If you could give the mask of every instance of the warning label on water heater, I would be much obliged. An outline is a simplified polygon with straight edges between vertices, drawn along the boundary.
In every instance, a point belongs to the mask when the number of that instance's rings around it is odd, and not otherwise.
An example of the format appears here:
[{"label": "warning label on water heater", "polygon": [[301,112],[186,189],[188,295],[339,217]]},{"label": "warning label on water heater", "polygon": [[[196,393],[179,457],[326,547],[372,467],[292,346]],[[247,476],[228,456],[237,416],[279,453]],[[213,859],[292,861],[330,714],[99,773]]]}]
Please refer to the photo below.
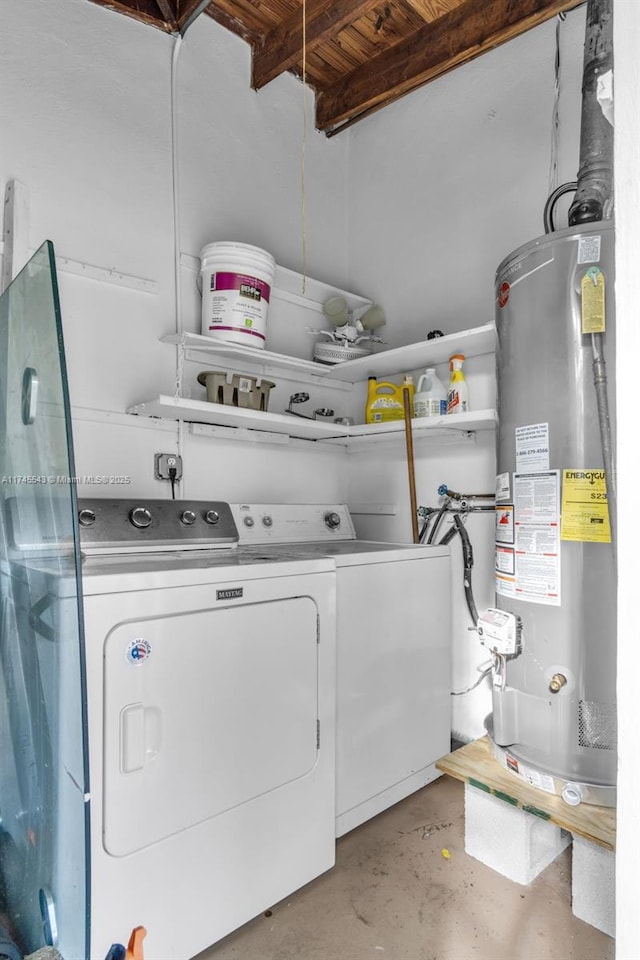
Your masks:
[{"label": "warning label on water heater", "polygon": [[605,471],[601,469],[564,469],[563,474],[561,539],[571,541],[611,543],[611,536],[606,487]]},{"label": "warning label on water heater", "polygon": [[[508,562],[509,549],[504,546],[508,538],[499,530],[503,525],[497,522],[496,547],[496,593],[529,602],[551,605],[560,605],[561,599],[560,568],[560,534],[559,471],[553,470],[544,472],[516,473],[513,478],[513,513],[503,526],[513,528],[513,564],[511,568]],[[497,507],[496,511],[497,517],[502,515]]]},{"label": "warning label on water heater", "polygon": [[515,430],[516,469],[521,472],[548,471],[549,467],[549,429],[548,422],[518,427]]}]

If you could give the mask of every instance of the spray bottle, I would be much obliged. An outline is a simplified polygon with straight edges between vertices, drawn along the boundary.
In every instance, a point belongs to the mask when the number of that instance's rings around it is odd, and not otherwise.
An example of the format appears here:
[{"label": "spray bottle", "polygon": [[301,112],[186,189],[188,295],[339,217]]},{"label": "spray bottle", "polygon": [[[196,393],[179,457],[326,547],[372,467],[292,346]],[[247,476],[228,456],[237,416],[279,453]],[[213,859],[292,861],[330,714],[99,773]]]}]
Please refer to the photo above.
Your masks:
[{"label": "spray bottle", "polygon": [[461,354],[456,354],[451,356],[449,361],[450,375],[450,380],[447,395],[447,414],[454,414],[467,412],[469,408],[468,395],[468,388],[463,369],[463,364],[465,360],[465,356]]}]

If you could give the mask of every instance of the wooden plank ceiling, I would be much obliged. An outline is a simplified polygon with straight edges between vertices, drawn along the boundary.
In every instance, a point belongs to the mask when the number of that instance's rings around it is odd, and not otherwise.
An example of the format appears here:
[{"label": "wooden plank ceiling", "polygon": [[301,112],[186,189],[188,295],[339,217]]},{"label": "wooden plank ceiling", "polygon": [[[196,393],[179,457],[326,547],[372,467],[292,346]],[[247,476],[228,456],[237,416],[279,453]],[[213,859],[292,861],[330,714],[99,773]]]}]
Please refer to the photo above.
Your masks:
[{"label": "wooden plank ceiling", "polygon": [[205,5],[202,0],[89,0],[172,34],[183,33],[196,15],[207,15],[252,45],[252,86],[256,91],[287,70],[304,79],[315,92],[317,128],[331,135],[435,78],[564,11],[579,5],[584,0],[213,0]]}]

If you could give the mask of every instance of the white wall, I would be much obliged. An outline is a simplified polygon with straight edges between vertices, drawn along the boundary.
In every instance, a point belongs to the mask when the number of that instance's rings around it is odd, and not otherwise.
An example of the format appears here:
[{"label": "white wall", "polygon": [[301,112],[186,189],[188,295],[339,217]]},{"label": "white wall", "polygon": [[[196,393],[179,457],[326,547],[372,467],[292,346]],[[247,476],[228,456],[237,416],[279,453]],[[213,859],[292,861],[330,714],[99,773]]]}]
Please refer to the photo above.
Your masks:
[{"label": "white wall", "polygon": [[[451,333],[493,320],[493,283],[497,266],[511,250],[543,233],[543,209],[548,193],[554,82],[555,24],[554,19],[460,67],[355,125],[351,130],[349,196],[350,274],[386,307],[388,321],[383,334],[394,346],[423,339],[433,328]],[[580,92],[585,9],[571,11],[561,26],[561,89],[559,155],[559,183],[576,179],[580,116]]]},{"label": "white wall", "polygon": [[[27,186],[30,200],[30,247],[52,238],[57,255],[154,281],[156,294],[60,272],[61,299],[70,384],[78,476],[129,474],[132,495],[169,496],[168,485],[153,479],[153,452],[183,452],[185,472],[181,495],[227,499],[342,500],[346,494],[344,457],[339,449],[318,450],[310,444],[267,445],[195,438],[171,424],[159,424],[123,416],[130,404],[175,390],[175,350],[158,339],[176,330],[171,119],[171,72],[174,40],[162,32],[83,0],[2,2],[2,150],[0,183],[16,177]],[[343,287],[347,263],[346,204],[347,140],[328,140],[314,131],[311,111],[306,136],[306,224],[301,213],[301,158],[304,133],[302,87],[292,76],[283,77],[258,94],[250,89],[250,47],[203,15],[191,27],[177,57],[178,202],[181,252],[196,257],[205,243],[223,238],[266,246],[281,265],[301,270],[303,225],[311,274]],[[200,331],[194,271],[187,265],[180,273],[183,296],[179,317],[185,330]],[[123,491],[82,484],[83,495],[122,495]],[[195,384],[196,366],[189,366],[187,391]],[[282,382],[277,402],[296,386]]]}]

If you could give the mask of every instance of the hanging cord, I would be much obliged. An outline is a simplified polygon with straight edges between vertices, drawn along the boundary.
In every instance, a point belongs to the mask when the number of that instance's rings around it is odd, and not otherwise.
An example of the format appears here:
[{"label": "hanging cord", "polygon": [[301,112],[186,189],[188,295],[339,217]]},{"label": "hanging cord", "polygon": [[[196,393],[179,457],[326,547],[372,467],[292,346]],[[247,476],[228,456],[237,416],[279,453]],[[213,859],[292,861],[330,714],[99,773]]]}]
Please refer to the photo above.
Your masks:
[{"label": "hanging cord", "polygon": [[306,0],[302,1],[302,82],[303,104],[303,130],[301,154],[301,247],[302,269],[302,293],[304,296],[306,289],[306,264],[307,260],[306,243],[306,152],[307,130],[307,94],[306,71]]},{"label": "hanging cord", "polygon": [[[183,334],[182,307],[182,293],[180,253],[179,171],[177,89],[177,72],[179,55],[182,48],[183,37],[175,37],[171,63],[171,154],[172,176],[173,228],[175,329],[178,336]],[[180,344],[176,344],[175,399],[182,398],[184,370],[184,347]],[[178,457],[183,455],[183,421],[177,423],[176,446]],[[175,472],[171,478],[172,499],[175,499]]]},{"label": "hanging cord", "polygon": [[555,34],[554,81],[554,99],[552,115],[551,146],[548,182],[548,198],[545,205],[543,217],[545,234],[555,231],[553,219],[553,214],[556,203],[565,193],[577,190],[577,182],[569,182],[558,186],[559,131],[559,109],[561,90],[561,47],[560,43],[561,25],[566,19],[566,14],[562,12],[557,15]]},{"label": "hanging cord", "polygon": [[559,110],[561,83],[561,66],[560,33],[561,24],[566,18],[565,13],[559,13],[556,19],[554,69],[554,99],[552,115],[550,159],[547,194],[551,195],[558,185],[559,126]]},{"label": "hanging cord", "polygon": [[[183,42],[182,37],[178,36],[174,40],[171,67],[171,142],[173,227],[174,281],[174,294],[175,328],[177,334],[182,334],[183,328],[181,309],[182,294],[181,287],[180,252],[179,174],[178,167],[177,89],[177,73],[178,61]],[[175,398],[179,399],[182,395],[182,387],[184,367],[184,350],[178,343],[176,352]]]},{"label": "hanging cord", "polygon": [[171,65],[171,147],[172,181],[173,229],[174,277],[174,301],[176,333],[182,333],[181,299],[180,244],[179,178],[178,159],[177,94],[177,73],[178,61],[183,41],[179,35],[174,41]]}]

